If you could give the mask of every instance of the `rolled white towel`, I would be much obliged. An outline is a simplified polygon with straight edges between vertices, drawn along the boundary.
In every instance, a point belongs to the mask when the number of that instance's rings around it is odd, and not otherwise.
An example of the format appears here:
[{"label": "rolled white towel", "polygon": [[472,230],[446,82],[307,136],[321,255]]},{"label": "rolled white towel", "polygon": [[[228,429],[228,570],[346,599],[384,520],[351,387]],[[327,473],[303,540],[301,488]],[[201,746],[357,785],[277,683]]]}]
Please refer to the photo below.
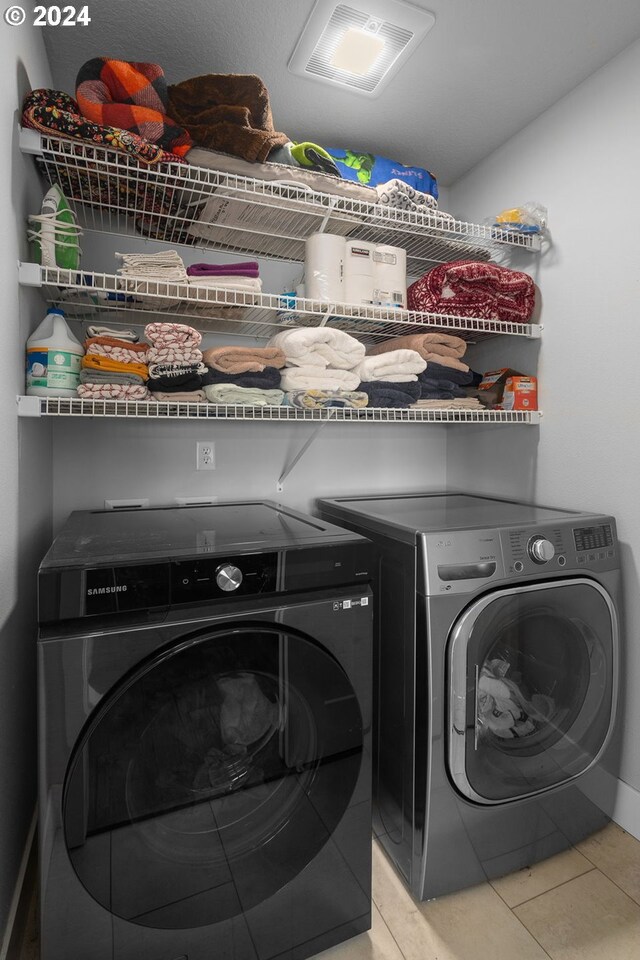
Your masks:
[{"label": "rolled white towel", "polygon": [[425,370],[427,366],[427,361],[423,359],[417,351],[409,349],[398,349],[389,351],[381,354],[366,356],[353,372],[359,375],[360,382],[371,381],[410,382],[417,380],[417,375]]},{"label": "rolled white towel", "polygon": [[271,338],[268,345],[277,347],[285,353],[288,365],[327,367],[343,370],[351,370],[361,362],[365,355],[365,346],[356,339],[343,331],[324,327],[314,327],[312,328],[293,328],[282,331]]},{"label": "rolled white towel", "polygon": [[360,379],[356,373],[350,370],[332,369],[312,365],[286,367],[281,370],[281,389],[285,391],[317,389],[322,390],[345,390],[350,391],[355,390],[360,382]]}]

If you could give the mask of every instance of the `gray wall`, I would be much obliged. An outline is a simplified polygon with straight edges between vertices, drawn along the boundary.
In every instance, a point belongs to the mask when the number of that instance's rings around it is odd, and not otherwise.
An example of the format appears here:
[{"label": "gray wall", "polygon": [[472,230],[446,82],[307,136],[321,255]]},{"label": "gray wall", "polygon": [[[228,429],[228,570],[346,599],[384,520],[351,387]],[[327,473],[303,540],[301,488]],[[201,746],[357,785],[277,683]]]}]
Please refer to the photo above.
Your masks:
[{"label": "gray wall", "polygon": [[[72,509],[103,507],[105,499],[149,498],[152,504],[172,502],[174,497],[215,496],[221,499],[272,498],[303,510],[312,509],[316,497],[346,493],[445,489],[447,428],[416,424],[327,424],[287,479],[282,494],[276,490],[277,479],[316,428],[318,424],[253,422],[101,420],[79,421],[61,419],[54,423],[54,524],[56,531]],[[89,233],[82,239],[84,268],[114,272],[118,267],[113,251],[152,251],[158,246],[138,238]],[[299,264],[259,260],[264,292],[279,294],[302,272]],[[195,453],[197,440],[214,441],[217,467],[213,472],[196,471]],[[181,248],[185,262],[237,260],[243,257]],[[205,335],[205,345],[231,342],[235,338]],[[104,323],[127,320],[122,313],[102,313]],[[76,331],[82,339],[84,326],[78,324]],[[255,341],[238,337],[237,342],[247,344]]]},{"label": "gray wall", "polygon": [[40,298],[18,291],[16,261],[25,255],[25,216],[39,210],[42,194],[31,159],[24,158],[17,148],[17,127],[14,114],[28,89],[51,83],[41,32],[26,26],[13,29],[0,24],[0,128],[3,132],[0,189],[0,218],[4,238],[0,270],[3,318],[3,372],[0,381],[0,699],[0,767],[2,782],[0,793],[0,933],[4,929],[26,836],[35,804],[36,772],[35,592],[37,564],[49,543],[51,528],[51,440],[49,424],[17,419],[15,396],[24,392],[24,349],[27,336],[44,314]]},{"label": "gray wall", "polygon": [[488,443],[486,431],[463,431],[448,446],[448,483],[460,486],[472,475],[480,490],[533,499],[543,503],[615,514],[623,547],[626,627],[626,695],[621,719],[624,739],[620,777],[635,794],[621,788],[635,812],[624,826],[640,831],[640,649],[640,596],[638,570],[640,559],[640,509],[637,486],[640,469],[638,373],[640,266],[638,239],[638,171],[640,167],[640,43],[635,43],[517,135],[451,189],[451,209],[477,219],[524,201],[537,200],[547,204],[554,244],[540,261],[544,332],[540,352],[539,374],[544,417],[539,431],[499,434],[498,442]]}]

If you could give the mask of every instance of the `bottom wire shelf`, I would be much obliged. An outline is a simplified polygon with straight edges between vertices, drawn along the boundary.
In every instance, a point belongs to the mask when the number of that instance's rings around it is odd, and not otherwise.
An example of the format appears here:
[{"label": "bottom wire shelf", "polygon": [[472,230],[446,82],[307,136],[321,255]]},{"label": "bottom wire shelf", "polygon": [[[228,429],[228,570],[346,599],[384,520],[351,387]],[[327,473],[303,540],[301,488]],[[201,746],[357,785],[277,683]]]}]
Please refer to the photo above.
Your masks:
[{"label": "bottom wire shelf", "polygon": [[534,424],[539,422],[542,413],[535,411],[515,411],[459,409],[365,408],[361,409],[333,408],[306,410],[283,406],[260,406],[226,405],[206,403],[94,400],[18,396],[18,416],[30,417],[47,416],[158,419],[215,419],[239,421],[253,421],[288,422],[292,421],[380,423],[391,422],[397,423]]}]

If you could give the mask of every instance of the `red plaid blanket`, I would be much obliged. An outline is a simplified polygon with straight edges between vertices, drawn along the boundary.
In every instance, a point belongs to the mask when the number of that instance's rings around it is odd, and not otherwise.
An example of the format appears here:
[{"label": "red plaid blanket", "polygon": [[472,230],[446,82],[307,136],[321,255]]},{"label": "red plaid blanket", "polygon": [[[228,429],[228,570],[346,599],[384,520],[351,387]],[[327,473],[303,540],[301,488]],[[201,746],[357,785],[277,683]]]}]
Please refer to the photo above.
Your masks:
[{"label": "red plaid blanket", "polygon": [[532,279],[529,275],[490,263],[463,260],[437,266],[409,287],[407,293],[408,307],[412,310],[523,323],[528,322],[532,315],[535,303],[535,287]]},{"label": "red plaid blanket", "polygon": [[96,58],[85,63],[78,73],[76,84],[76,96],[82,115],[97,124],[124,129],[138,135],[168,151],[183,157],[193,145],[191,138],[184,128],[177,125],[167,114],[168,102],[166,82],[162,68],[158,64],[128,62],[103,58]]}]

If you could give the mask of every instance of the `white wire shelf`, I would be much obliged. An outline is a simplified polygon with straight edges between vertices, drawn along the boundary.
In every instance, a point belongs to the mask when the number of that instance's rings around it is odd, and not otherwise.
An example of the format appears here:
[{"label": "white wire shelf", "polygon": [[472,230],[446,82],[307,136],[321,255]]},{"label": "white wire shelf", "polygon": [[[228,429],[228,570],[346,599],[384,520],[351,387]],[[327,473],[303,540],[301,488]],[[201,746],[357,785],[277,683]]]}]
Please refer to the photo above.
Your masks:
[{"label": "white wire shelf", "polygon": [[161,419],[209,419],[282,422],[296,421],[370,423],[508,424],[537,424],[542,414],[538,411],[516,411],[453,409],[372,408],[354,409],[338,408],[307,410],[283,406],[262,406],[223,405],[207,403],[93,400],[18,396],[18,416],[29,417],[45,416]]},{"label": "white wire shelf", "polygon": [[177,317],[206,332],[229,334],[266,339],[285,326],[324,326],[344,330],[366,342],[375,342],[396,336],[434,331],[451,333],[473,342],[500,334],[539,339],[542,326],[377,307],[333,303],[297,298],[293,304],[288,298],[267,294],[255,294],[143,279],[130,279],[111,273],[81,272],[46,267],[23,262],[19,266],[19,280],[22,285],[42,287],[46,300],[60,306],[70,315],[88,319],[103,310],[127,313],[123,322],[143,325],[161,315]]},{"label": "white wire shelf", "polygon": [[460,259],[508,261],[514,250],[539,251],[541,238],[491,226],[444,220],[435,212],[422,214],[354,199],[313,191],[303,185],[255,179],[185,164],[166,164],[159,167],[146,166],[124,153],[91,144],[23,129],[19,140],[23,151],[34,155],[39,168],[50,182],[59,183],[84,228],[119,234],[135,231],[143,236],[168,243],[231,250],[239,253],[303,262],[306,237],[321,230],[371,242],[392,244],[407,249],[409,274],[418,276],[435,264]]}]

